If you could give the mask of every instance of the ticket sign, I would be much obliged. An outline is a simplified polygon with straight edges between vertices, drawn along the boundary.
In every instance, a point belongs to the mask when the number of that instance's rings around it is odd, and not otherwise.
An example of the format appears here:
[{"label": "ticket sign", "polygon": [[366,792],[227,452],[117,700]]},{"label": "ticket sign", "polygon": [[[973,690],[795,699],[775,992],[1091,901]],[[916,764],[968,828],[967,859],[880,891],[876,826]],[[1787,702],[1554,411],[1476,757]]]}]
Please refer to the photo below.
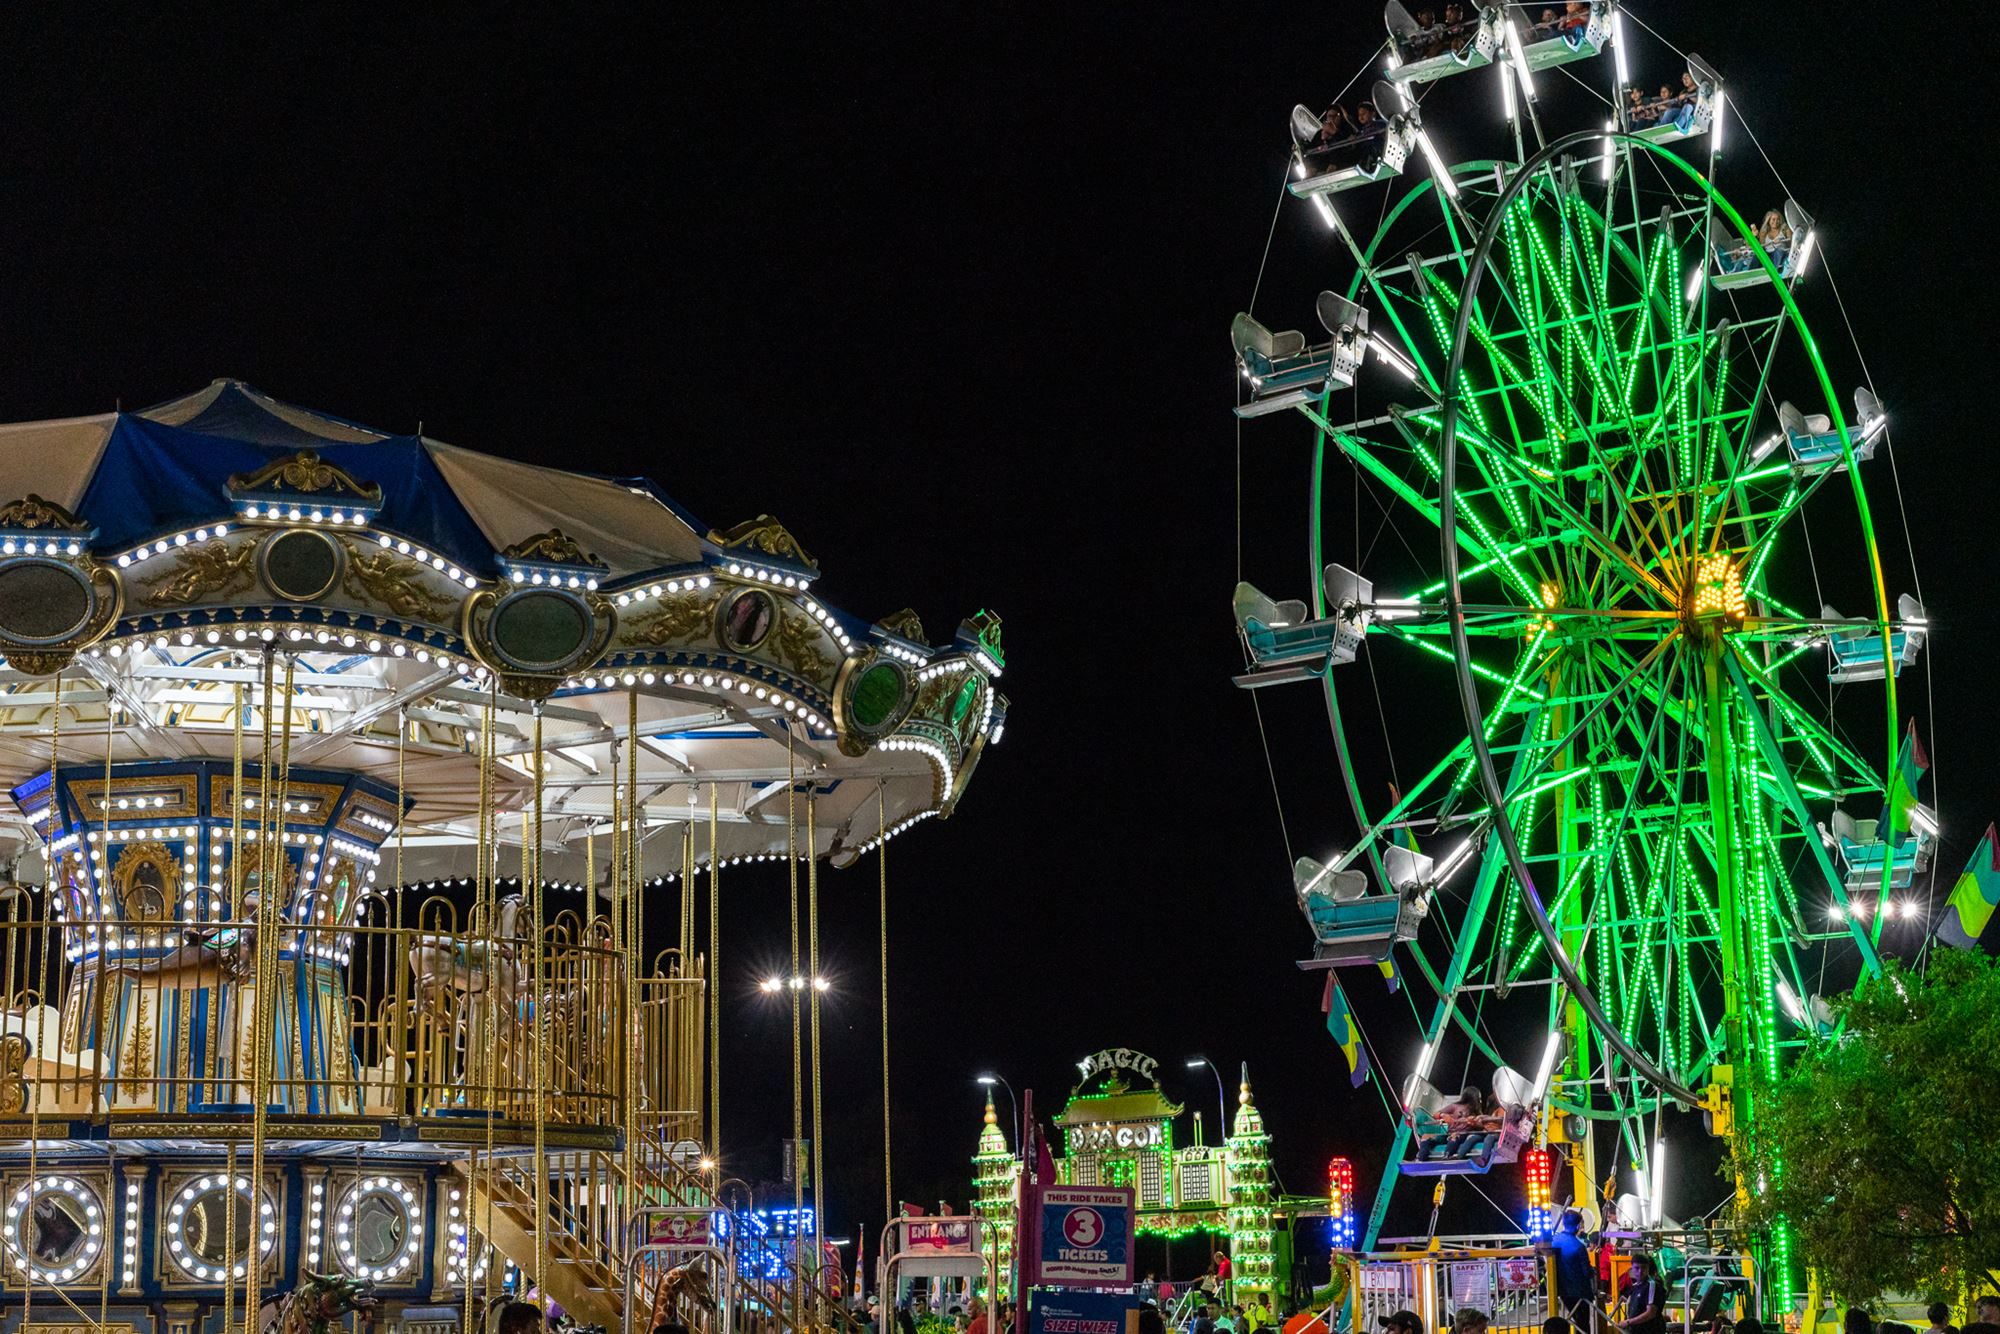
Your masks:
[{"label": "ticket sign", "polygon": [[1134,1194],[1131,1188],[1097,1188],[1050,1186],[1041,1191],[1039,1227],[1039,1283],[1078,1286],[1128,1285],[1133,1282],[1133,1222]]}]

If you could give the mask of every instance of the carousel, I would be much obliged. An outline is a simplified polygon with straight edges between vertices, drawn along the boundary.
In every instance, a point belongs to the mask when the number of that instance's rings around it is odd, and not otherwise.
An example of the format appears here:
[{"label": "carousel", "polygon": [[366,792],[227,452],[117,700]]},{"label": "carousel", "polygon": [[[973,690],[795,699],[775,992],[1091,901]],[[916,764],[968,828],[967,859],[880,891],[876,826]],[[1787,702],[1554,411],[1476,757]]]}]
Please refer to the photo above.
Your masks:
[{"label": "carousel", "polygon": [[815,1257],[732,1255],[749,1230],[726,1225],[728,1160],[716,1080],[721,1029],[705,984],[717,965],[719,882],[748,862],[785,862],[793,891],[793,1025],[819,1023],[816,959],[820,868],[876,862],[886,909],[886,841],[922,820],[950,815],[1006,719],[999,620],[982,611],[937,643],[910,610],[868,621],[823,602],[817,562],[770,516],[712,531],[646,479],[573,474],[362,426],[223,381],[149,410],[0,427],[0,760],[12,790],[0,850],[12,862],[0,910],[0,1329],[184,1334],[281,1324],[288,1334],[359,1312],[374,1326],[437,1333],[480,1325],[495,1300],[533,1293],[581,1325],[633,1323],[668,1305],[701,1330],[805,1328],[832,1320]]}]

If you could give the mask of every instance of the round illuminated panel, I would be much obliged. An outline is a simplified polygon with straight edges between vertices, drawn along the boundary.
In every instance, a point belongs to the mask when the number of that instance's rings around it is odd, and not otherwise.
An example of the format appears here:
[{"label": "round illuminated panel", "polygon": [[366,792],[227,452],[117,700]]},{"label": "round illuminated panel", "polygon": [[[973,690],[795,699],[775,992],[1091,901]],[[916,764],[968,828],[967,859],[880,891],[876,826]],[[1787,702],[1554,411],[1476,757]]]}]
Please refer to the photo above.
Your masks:
[{"label": "round illuminated panel", "polygon": [[254,1229],[252,1225],[250,1179],[235,1177],[233,1215],[230,1178],[218,1174],[193,1179],[180,1186],[168,1208],[165,1229],[168,1253],[177,1269],[187,1276],[201,1282],[222,1283],[225,1279],[244,1277],[253,1234],[257,1239],[258,1259],[267,1259],[277,1240],[275,1210],[269,1198],[260,1195]]},{"label": "round illuminated panel", "polygon": [[423,1242],[418,1196],[409,1184],[387,1176],[360,1180],[347,1194],[336,1217],[334,1232],[336,1248],[343,1266],[352,1276],[377,1282],[404,1279],[415,1273]]},{"label": "round illuminated panel", "polygon": [[900,669],[888,662],[877,662],[859,673],[852,690],[850,712],[854,724],[865,731],[877,731],[891,721],[904,695],[905,677]]},{"label": "round illuminated panel", "polygon": [[526,668],[554,668],[569,661],[585,646],[592,628],[587,610],[576,600],[555,592],[538,591],[518,594],[503,601],[494,614],[491,631],[494,644],[506,658]]},{"label": "round illuminated panel", "polygon": [[94,601],[86,578],[70,567],[50,562],[18,561],[0,569],[0,635],[20,643],[55,643],[75,633],[88,620]]},{"label": "round illuminated panel", "polygon": [[96,1190],[76,1177],[46,1174],[20,1186],[10,1200],[6,1213],[6,1240],[17,1262],[26,1266],[37,1281],[55,1284],[76,1283],[90,1268],[102,1251],[106,1217]]},{"label": "round illuminated panel", "polygon": [[771,595],[759,589],[745,589],[737,594],[727,605],[722,618],[721,637],[727,646],[738,651],[748,651],[757,648],[769,635],[777,620],[777,605]]},{"label": "round illuminated panel", "polygon": [[268,542],[263,553],[263,571],[266,584],[281,597],[295,601],[315,601],[330,591],[339,573],[340,559],[338,548],[327,534],[314,530],[296,529],[282,533]]}]

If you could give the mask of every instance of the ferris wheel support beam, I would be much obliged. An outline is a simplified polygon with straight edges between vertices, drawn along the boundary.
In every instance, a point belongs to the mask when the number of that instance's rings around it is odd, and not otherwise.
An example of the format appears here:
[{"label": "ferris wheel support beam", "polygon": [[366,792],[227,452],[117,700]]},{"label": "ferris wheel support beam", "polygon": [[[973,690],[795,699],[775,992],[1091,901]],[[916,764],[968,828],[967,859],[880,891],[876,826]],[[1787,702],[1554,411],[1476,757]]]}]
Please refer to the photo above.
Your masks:
[{"label": "ferris wheel support beam", "polygon": [[[1489,842],[1484,852],[1458,938],[1431,1020],[1423,1029],[1424,1048],[1429,1051],[1441,1038],[1446,1023],[1454,1016],[1457,992],[1465,982],[1502,869],[1499,849]],[[1372,1250],[1377,1240],[1412,1137],[1413,1125],[1406,1111],[1398,1117],[1396,1134],[1368,1219],[1360,1250]],[[1530,751],[1517,752],[1514,768],[1517,776]],[[1539,723],[1539,708],[1530,724]],[[1398,1103],[1405,1101],[1399,1088]],[[1329,680],[1328,695],[1332,700],[1332,688]]]}]

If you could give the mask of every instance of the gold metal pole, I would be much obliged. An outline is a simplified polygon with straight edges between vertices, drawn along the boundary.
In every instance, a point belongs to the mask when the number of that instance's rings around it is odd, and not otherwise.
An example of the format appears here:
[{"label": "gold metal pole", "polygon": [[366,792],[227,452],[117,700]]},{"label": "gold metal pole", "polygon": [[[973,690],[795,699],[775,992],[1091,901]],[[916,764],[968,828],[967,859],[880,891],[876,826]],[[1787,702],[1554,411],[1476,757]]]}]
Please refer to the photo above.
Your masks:
[{"label": "gold metal pole", "polygon": [[551,1222],[546,1133],[548,1084],[551,1077],[548,1048],[550,1021],[543,932],[544,917],[542,859],[544,769],[545,759],[542,705],[538,700],[533,711],[534,770],[532,796],[533,827],[532,928],[534,1045],[535,1051],[534,1148],[536,1225],[535,1236],[535,1282],[542,1307],[547,1305],[547,1236]]},{"label": "gold metal pole", "polygon": [[821,1055],[821,983],[819,959],[816,817],[816,792],[809,790],[807,804],[808,836],[806,846],[808,898],[808,916],[812,1106],[811,1158],[815,1217],[814,1244],[811,1271],[815,1277],[814,1288],[816,1298],[821,1285],[817,1282],[823,1255],[819,1240],[823,1233],[824,1186],[822,1152]]},{"label": "gold metal pole", "polygon": [[878,812],[879,830],[877,848],[879,879],[882,1085],[885,1209],[885,1222],[895,1216],[896,1205],[893,1187],[891,1140],[889,1041],[889,958],[886,800],[883,788],[878,784]]},{"label": "gold metal pole", "polygon": [[790,922],[790,973],[788,979],[791,1014],[792,1064],[792,1144],[788,1168],[794,1181],[794,1207],[792,1237],[793,1318],[803,1321],[800,1285],[801,1273],[800,1246],[803,1230],[804,1165],[801,1161],[800,1142],[804,1137],[801,988],[800,959],[800,903],[796,832],[796,753],[788,729],[787,846]]}]

